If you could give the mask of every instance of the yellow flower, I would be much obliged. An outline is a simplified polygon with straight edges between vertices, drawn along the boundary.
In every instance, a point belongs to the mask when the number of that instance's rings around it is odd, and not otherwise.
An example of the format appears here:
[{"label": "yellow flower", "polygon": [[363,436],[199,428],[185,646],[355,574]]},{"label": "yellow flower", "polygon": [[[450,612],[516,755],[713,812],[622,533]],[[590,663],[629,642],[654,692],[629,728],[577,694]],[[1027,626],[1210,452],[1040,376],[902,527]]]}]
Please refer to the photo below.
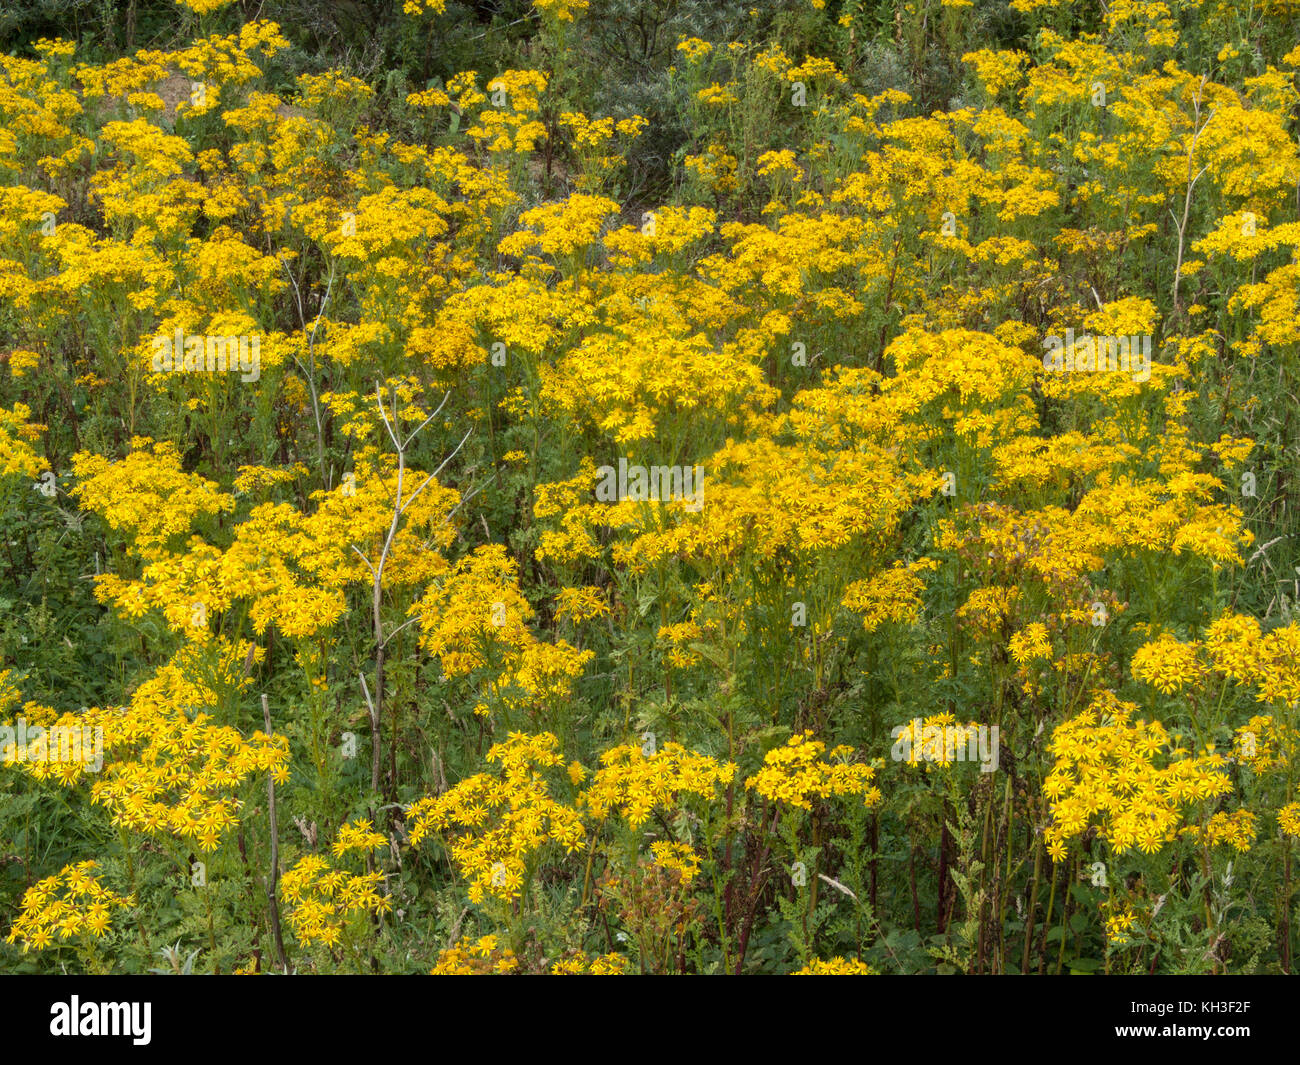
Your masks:
[{"label": "yellow flower", "polygon": [[442,838],[452,859],[470,883],[469,900],[478,903],[489,897],[508,901],[520,896],[531,859],[547,844],[555,844],[566,853],[575,853],[585,843],[585,832],[578,811],[551,798],[546,776],[549,769],[565,765],[555,736],[546,732],[534,736],[512,732],[505,742],[492,746],[486,760],[496,768],[467,777],[440,797],[420,799],[406,810],[411,844],[418,845],[431,833]]},{"label": "yellow flower", "polygon": [[876,771],[868,765],[850,763],[847,759],[853,753],[850,747],[838,747],[830,752],[830,761],[821,758],[826,745],[813,739],[811,730],[791,737],[784,746],[769,751],[764,759],[764,767],[756,774],[746,779],[745,785],[770,800],[811,811],[813,798],[825,799],[834,796],[862,795],[864,806],[872,806],[880,802],[882,794],[872,782]]},{"label": "yellow flower", "polygon": [[7,943],[21,943],[24,954],[31,949],[42,950],[54,944],[56,933],[59,940],[67,940],[87,933],[99,939],[109,931],[112,910],[135,905],[131,897],[118,895],[103,886],[98,877],[96,861],[84,861],[67,865],[57,874],[37,882],[24,893],[20,911],[6,938]]},{"label": "yellow flower", "polygon": [[790,975],[877,975],[876,971],[857,959],[847,959],[837,956],[826,960],[812,959],[806,966]]}]

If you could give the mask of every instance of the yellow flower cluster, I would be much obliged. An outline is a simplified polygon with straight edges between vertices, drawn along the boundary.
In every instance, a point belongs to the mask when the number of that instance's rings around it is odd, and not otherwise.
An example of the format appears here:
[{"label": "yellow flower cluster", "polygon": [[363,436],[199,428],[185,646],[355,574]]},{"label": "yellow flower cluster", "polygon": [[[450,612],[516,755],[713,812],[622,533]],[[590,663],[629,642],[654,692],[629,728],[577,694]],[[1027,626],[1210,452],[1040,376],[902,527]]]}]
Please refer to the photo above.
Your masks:
[{"label": "yellow flower cluster", "polygon": [[[538,71],[524,70],[507,70],[489,81],[487,89],[489,105],[480,111],[475,122],[466,129],[466,136],[483,145],[489,152],[531,152],[546,135],[546,125],[539,119],[540,97],[547,85],[547,75]],[[461,97],[462,108],[481,97],[471,83]]]},{"label": "yellow flower cluster", "polygon": [[608,117],[593,120],[579,112],[563,112],[559,118],[559,125],[569,131],[572,148],[583,168],[576,185],[579,192],[598,192],[613,173],[624,164],[625,154],[613,149],[613,141],[616,135],[624,139],[627,145],[638,136],[649,123],[641,115],[618,121]]},{"label": "yellow flower cluster", "polygon": [[810,730],[790,737],[786,744],[768,752],[758,773],[746,779],[745,786],[772,801],[811,811],[813,799],[862,795],[865,807],[873,806],[881,800],[882,792],[872,783],[876,772],[871,766],[851,763],[848,759],[855,753],[851,746],[837,746],[824,758],[825,744],[814,739]]},{"label": "yellow flower cluster", "polygon": [[[224,551],[193,534],[183,546],[177,542],[198,522],[236,509],[236,500],[202,477],[184,472],[175,445],[136,439],[131,454],[117,463],[86,453],[73,458],[79,481],[74,490],[84,505],[133,538],[134,550],[145,561],[140,578],[133,581],[109,572],[96,578],[95,595],[132,619],[159,609],[172,630],[202,640],[216,615],[242,601],[249,603],[249,616],[259,634],[272,625],[289,637],[310,636],[331,626],[347,609],[343,589],[374,580],[366,558],[377,559],[392,524],[398,474],[377,469],[365,455],[358,457],[357,470],[333,490],[313,493],[316,509],[307,515],[287,503],[260,503],[234,528],[232,545]],[[454,491],[430,482],[408,508],[386,558],[383,583],[390,587],[421,583],[446,571],[447,562],[434,547],[446,548],[456,533],[445,519],[460,496]],[[276,482],[281,471],[242,467],[241,483],[246,486]],[[403,480],[407,499],[423,478],[418,471],[406,469]]]},{"label": "yellow flower cluster", "polygon": [[1293,622],[1264,634],[1257,619],[1225,613],[1207,627],[1203,641],[1179,641],[1167,634],[1139,649],[1132,658],[1134,675],[1168,694],[1194,683],[1212,670],[1243,684],[1256,686],[1258,701],[1286,705],[1300,699],[1300,623]]},{"label": "yellow flower cluster", "polygon": [[372,822],[364,818],[354,823],[347,823],[341,826],[335,840],[331,846],[332,852],[337,859],[352,850],[371,850],[389,843],[382,833],[374,831]]},{"label": "yellow flower cluster", "polygon": [[607,616],[611,613],[609,606],[599,588],[587,586],[576,588],[563,588],[555,597],[555,617],[577,623],[596,617]]},{"label": "yellow flower cluster", "polygon": [[574,22],[575,15],[585,12],[589,6],[589,0],[534,0],[534,5],[538,11],[558,22]]},{"label": "yellow flower cluster", "polygon": [[1288,835],[1300,837],[1300,802],[1292,802],[1281,808],[1278,812],[1277,817],[1278,825],[1282,832]]},{"label": "yellow flower cluster", "polygon": [[946,768],[958,761],[975,760],[979,750],[971,742],[977,740],[981,726],[974,721],[962,726],[952,713],[945,712],[920,719],[912,719],[900,728],[895,739],[895,750],[904,756],[900,759],[905,765]]},{"label": "yellow flower cluster", "polygon": [[1221,812],[1216,813],[1203,825],[1188,825],[1181,831],[1188,838],[1202,842],[1205,846],[1229,845],[1239,852],[1246,852],[1253,844],[1257,835],[1256,816],[1248,810],[1240,809],[1231,813]]},{"label": "yellow flower cluster", "polygon": [[847,959],[837,956],[826,960],[813,959],[801,969],[790,975],[879,975],[876,971],[858,959]]},{"label": "yellow flower cluster", "polygon": [[700,872],[700,858],[692,847],[687,844],[664,841],[655,841],[651,846],[654,864],[662,868],[674,870],[678,873],[683,884],[689,885]]},{"label": "yellow flower cluster", "polygon": [[[447,677],[462,676],[484,668],[495,672],[491,691],[509,706],[567,700],[573,683],[594,656],[592,651],[579,651],[566,641],[543,642],[533,635],[526,624],[535,612],[517,587],[517,565],[500,544],[482,546],[458,562],[448,578],[435,584],[409,610],[419,620],[422,647],[438,657]],[[609,610],[590,588],[562,591],[559,608],[577,621]]]},{"label": "yellow flower cluster", "polygon": [[84,507],[99,514],[111,528],[130,534],[141,557],[150,561],[164,557],[169,540],[189,532],[196,519],[234,510],[234,502],[216,484],[196,474],[184,473],[176,446],[168,442],[155,443],[146,439],[135,439],[130,455],[116,463],[92,453],[81,453],[73,457],[73,468],[78,481],[73,491]]},{"label": "yellow flower cluster", "polygon": [[1022,666],[1034,661],[1051,658],[1053,651],[1046,626],[1042,623],[1034,622],[1013,634],[1008,645],[1009,652],[1016,663]]},{"label": "yellow flower cluster", "polygon": [[921,594],[925,586],[920,574],[939,565],[936,560],[926,559],[909,564],[897,563],[868,580],[854,582],[845,590],[843,605],[861,616],[866,632],[873,632],[884,622],[916,623],[922,606]]},{"label": "yellow flower cluster", "polygon": [[1254,715],[1244,724],[1235,730],[1233,753],[1236,759],[1257,775],[1273,770],[1285,769],[1289,765],[1296,748],[1297,738],[1293,729],[1270,715]]},{"label": "yellow flower cluster", "polygon": [[681,39],[676,46],[676,51],[681,52],[691,62],[710,55],[714,49],[712,44],[697,37]]},{"label": "yellow flower cluster", "polygon": [[647,754],[642,745],[624,744],[606,751],[600,756],[601,768],[595,771],[590,785],[579,795],[579,802],[596,820],[604,820],[612,811],[621,814],[633,828],[640,828],[656,809],[672,809],[684,794],[711,800],[716,796],[716,789],[731,782],[736,772],[734,764],[688,750],[678,743],[669,742]]},{"label": "yellow flower cluster", "polygon": [[[689,121],[670,204],[629,206],[621,173],[649,122],[579,111],[572,22],[589,0],[536,0],[539,69],[463,70],[408,96],[401,122],[374,122],[375,90],[350,73],[326,69],[286,81],[260,61],[290,46],[274,22],[88,64],[71,41],[42,41],[0,59],[0,294],[4,309],[0,468],[6,498],[57,524],[56,502],[20,482],[47,475],[117,536],[93,593],[128,623],[152,672],[130,679],[128,705],[65,713],[23,699],[8,671],[0,672],[0,720],[103,731],[105,767],[91,782],[86,763],[0,753],[38,784],[84,785],[115,826],[213,851],[231,834],[258,773],[287,780],[290,734],[313,748],[358,710],[328,698],[354,645],[329,630],[415,619],[420,649],[438,658],[452,712],[472,708],[487,732],[531,716],[602,735],[610,710],[574,700],[594,652],[552,637],[569,624],[625,670],[634,701],[663,679],[667,707],[726,691],[787,727],[801,687],[831,692],[834,676],[883,663],[897,693],[942,676],[946,687],[992,703],[1017,750],[1052,726],[1047,850],[1059,862],[1085,833],[1151,855],[1173,840],[1247,851],[1294,761],[1293,707],[1300,699],[1300,626],[1226,613],[1200,626],[1201,593],[1245,561],[1264,502],[1246,505],[1278,451],[1233,433],[1268,403],[1267,379],[1232,362],[1295,362],[1300,226],[1292,217],[1300,159],[1291,124],[1300,51],[1284,40],[1297,0],[1264,0],[1246,21],[1227,1],[1112,0],[1076,41],[1063,38],[1062,0],[1016,0],[1032,50],[960,45],[972,0],[940,0],[919,43],[958,58],[976,86],[971,105],[933,112],[898,90],[862,95],[834,60],[767,44],[678,40],[668,77]],[[510,732],[478,773],[408,809],[413,842],[438,833],[476,901],[519,901],[546,850],[573,854],[617,814],[634,828],[735,786],[738,766],[677,745],[614,747],[591,775],[554,735]],[[769,753],[741,792],[734,828],[764,799],[805,811],[834,796],[883,802],[874,771],[854,750],[801,733]],[[450,469],[467,483],[501,454],[483,530],[522,503],[538,522],[507,549],[454,526],[460,494],[395,461],[372,388],[377,378],[410,429],[432,416],[418,453],[441,455],[466,421],[484,429]],[[339,946],[347,916],[386,908],[378,880],[351,877],[311,855],[284,878],[301,940]],[[184,333],[260,337],[260,379],[150,371],[150,340]],[[1043,334],[1071,330],[1160,342],[1148,372],[1056,372],[1039,360]],[[696,886],[709,851],[659,838],[619,890],[654,907],[662,883]],[[708,471],[701,498],[610,499],[597,464]],[[787,48],[833,38],[861,52],[864,5],[812,3],[781,29]],[[280,736],[251,731],[250,674],[263,661],[304,674]],[[412,717],[410,642],[392,642],[383,737],[397,774]],[[925,730],[965,744],[973,727],[944,712],[906,726],[910,764],[950,765]],[[444,951],[436,971],[515,971],[520,961],[489,936]],[[342,824],[328,851],[336,861],[388,842],[369,820]],[[232,0],[177,0],[182,28],[238,21]],[[1116,285],[1114,266],[1167,250],[1171,202],[1179,260]],[[1091,685],[1138,682],[1171,729]],[[1171,735],[1175,718],[1233,742],[1230,759]],[[553,972],[625,971],[623,957],[556,961]],[[1152,619],[1134,652],[1131,628],[1106,623],[1095,608]],[[1101,911],[1113,943],[1143,918],[1130,908]],[[898,4],[899,34],[924,29],[927,4]],[[1018,836],[983,824],[1013,870]],[[443,15],[446,0],[402,0],[407,16]],[[1275,812],[1283,833],[1300,834],[1300,802]],[[70,426],[31,423],[41,406],[70,415]],[[31,920],[56,940],[71,913]],[[1268,711],[1243,715],[1231,680]],[[840,957],[803,972],[865,971]],[[816,705],[835,729],[846,704]],[[77,898],[99,902],[78,872]]]},{"label": "yellow flower cluster", "polygon": [[565,764],[556,737],[548,732],[534,735],[512,732],[506,741],[492,746],[486,760],[496,766],[495,770],[472,775],[439,797],[418,800],[406,810],[411,843],[416,846],[429,834],[441,835],[460,873],[470,881],[469,898],[477,904],[488,898],[511,900],[520,896],[531,859],[548,843],[554,843],[570,854],[580,849],[586,838],[579,812],[552,798],[545,771]]},{"label": "yellow flower cluster", "polygon": [[43,426],[28,422],[32,411],[25,404],[18,403],[10,410],[0,409],[0,476],[19,474],[33,478],[38,476],[45,467],[45,463],[30,446],[30,442],[38,439]]},{"label": "yellow flower cluster", "polygon": [[446,676],[458,676],[516,656],[535,641],[526,625],[535,612],[517,588],[517,567],[502,545],[492,544],[481,547],[458,562],[449,576],[429,590],[410,612],[419,619],[422,647],[439,658]]},{"label": "yellow flower cluster", "polygon": [[409,16],[418,16],[426,13],[441,14],[446,10],[446,0],[403,0],[403,12]]},{"label": "yellow flower cluster", "polygon": [[738,187],[736,172],[738,160],[735,156],[727,152],[722,144],[716,142],[709,145],[704,153],[686,155],[684,162],[686,169],[696,177],[704,187],[718,193],[733,191]]},{"label": "yellow flower cluster", "polygon": [[1168,695],[1194,684],[1203,676],[1205,671],[1198,659],[1195,648],[1179,641],[1168,633],[1155,641],[1146,643],[1133,654],[1132,669],[1134,677],[1153,686]]},{"label": "yellow flower cluster", "polygon": [[21,943],[24,954],[30,949],[42,950],[56,942],[87,935],[101,939],[110,929],[112,909],[136,905],[133,896],[120,896],[102,886],[96,874],[97,863],[92,860],[66,865],[59,873],[41,880],[27,889],[22,898],[21,910],[6,938],[7,943]]},{"label": "yellow flower cluster", "polygon": [[467,937],[441,953],[430,975],[501,975],[516,974],[519,969],[518,959],[512,950],[501,946],[495,934],[488,934],[474,941]]},{"label": "yellow flower cluster", "polygon": [[627,975],[631,968],[625,955],[609,953],[594,957],[580,954],[570,958],[555,962],[551,969],[552,975]]},{"label": "yellow flower cluster", "polygon": [[1135,848],[1149,855],[1177,837],[1181,807],[1222,796],[1233,788],[1222,756],[1207,752],[1196,756],[1176,745],[1162,725],[1134,718],[1137,707],[1104,692],[1095,697],[1089,709],[1056,728],[1048,748],[1056,761],[1042,788],[1051,803],[1052,821],[1044,833],[1048,851],[1055,862],[1065,859],[1067,842],[1095,825],[1116,854]]},{"label": "yellow flower cluster", "polygon": [[381,871],[356,875],[332,868],[326,859],[318,855],[306,855],[284,873],[280,881],[281,895],[289,905],[287,919],[295,935],[303,945],[322,944],[331,949],[339,945],[347,917],[361,913],[381,913],[391,910],[391,898],[378,892],[386,879]]},{"label": "yellow flower cluster", "polygon": [[1006,89],[1018,83],[1023,77],[1023,70],[1029,57],[1020,52],[995,51],[982,49],[962,55],[962,62],[972,67],[985,92],[990,99],[995,99]]},{"label": "yellow flower cluster", "polygon": [[185,7],[200,15],[206,15],[230,4],[234,0],[174,0],[178,5]]},{"label": "yellow flower cluster", "polygon": [[1108,940],[1116,946],[1122,946],[1128,943],[1130,931],[1137,920],[1138,914],[1131,909],[1126,902],[1121,902],[1111,907],[1111,911],[1105,916],[1105,933]]},{"label": "yellow flower cluster", "polygon": [[523,212],[519,218],[522,229],[502,240],[497,248],[502,254],[522,257],[535,250],[544,255],[563,257],[582,251],[593,245],[610,215],[618,213],[618,206],[613,200],[576,192],[562,203],[545,205]]},{"label": "yellow flower cluster", "polygon": [[[253,773],[266,772],[280,784],[288,781],[288,738],[256,731],[247,740],[235,728],[216,724],[198,708],[215,704],[221,692],[237,691],[248,683],[238,672],[244,657],[238,644],[217,645],[218,657],[213,662],[210,648],[190,643],[136,691],[128,707],[92,708],[77,719],[84,725],[103,728],[106,765],[90,789],[93,801],[111,811],[114,823],[128,829],[150,833],[167,832],[208,851],[215,850],[223,834],[237,823],[239,786]],[[204,680],[197,679],[204,669],[211,671]]]}]

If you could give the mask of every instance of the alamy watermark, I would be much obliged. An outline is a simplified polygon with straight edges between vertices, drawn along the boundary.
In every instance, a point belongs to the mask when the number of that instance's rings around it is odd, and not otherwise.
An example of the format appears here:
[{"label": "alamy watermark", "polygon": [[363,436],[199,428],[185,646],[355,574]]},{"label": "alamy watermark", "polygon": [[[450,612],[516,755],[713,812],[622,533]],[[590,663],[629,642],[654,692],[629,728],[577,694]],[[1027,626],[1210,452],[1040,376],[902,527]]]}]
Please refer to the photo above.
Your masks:
[{"label": "alamy watermark", "polygon": [[999,762],[999,725],[925,725],[920,718],[914,718],[909,723],[893,727],[890,738],[895,741],[891,751],[892,760],[911,763],[928,762],[945,765],[955,762],[979,762],[982,773],[990,773],[997,770]]},{"label": "alamy watermark", "polygon": [[151,1002],[81,1002],[78,995],[72,995],[67,1002],[60,1001],[51,1004],[49,1034],[56,1037],[85,1037],[90,1036],[131,1037],[133,1045],[142,1046],[151,1043]]},{"label": "alamy watermark", "polygon": [[1044,353],[1042,363],[1044,370],[1056,372],[1129,372],[1136,383],[1150,380],[1152,340],[1151,335],[1131,336],[1097,336],[1086,334],[1076,337],[1073,328],[1067,328],[1064,339],[1052,334],[1043,340]]},{"label": "alamy watermark", "polygon": [[660,501],[679,500],[685,502],[685,509],[690,512],[702,511],[704,474],[702,466],[648,466],[628,463],[627,458],[620,458],[618,467],[607,465],[598,468],[601,479],[595,490],[597,501],[613,503],[622,500],[643,501]]},{"label": "alamy watermark", "polygon": [[161,334],[153,339],[152,369],[155,373],[174,372],[240,372],[243,383],[256,382],[260,376],[260,335],[203,335],[186,337],[181,329],[177,328],[172,336]]},{"label": "alamy watermark", "polygon": [[18,718],[15,726],[0,725],[0,764],[39,762],[62,764],[82,764],[91,772],[99,772],[103,764],[103,726],[28,726],[23,718]]}]

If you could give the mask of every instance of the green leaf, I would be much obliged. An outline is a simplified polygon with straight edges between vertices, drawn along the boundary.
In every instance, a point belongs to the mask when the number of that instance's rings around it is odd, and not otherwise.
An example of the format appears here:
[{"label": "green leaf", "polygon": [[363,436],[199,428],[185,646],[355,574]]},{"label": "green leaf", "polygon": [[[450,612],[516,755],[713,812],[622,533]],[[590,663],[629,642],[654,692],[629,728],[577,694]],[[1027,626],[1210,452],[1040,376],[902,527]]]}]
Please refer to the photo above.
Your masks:
[{"label": "green leaf", "polygon": [[691,651],[702,656],[721,669],[726,669],[729,664],[726,651],[718,647],[698,642],[692,642],[688,645]]}]

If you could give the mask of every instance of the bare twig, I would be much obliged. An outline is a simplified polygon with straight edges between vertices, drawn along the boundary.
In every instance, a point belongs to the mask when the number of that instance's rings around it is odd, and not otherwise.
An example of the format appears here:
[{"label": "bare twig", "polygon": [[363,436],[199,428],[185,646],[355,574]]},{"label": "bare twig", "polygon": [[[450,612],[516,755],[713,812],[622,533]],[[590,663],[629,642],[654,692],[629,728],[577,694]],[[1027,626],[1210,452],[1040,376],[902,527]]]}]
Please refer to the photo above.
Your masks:
[{"label": "bare twig", "polygon": [[1184,249],[1194,187],[1199,179],[1206,171],[1208,167],[1203,167],[1193,176],[1192,172],[1197,144],[1201,135],[1213,119],[1216,112],[1212,109],[1204,124],[1200,124],[1202,94],[1208,77],[1203,75],[1193,100],[1194,116],[1194,132],[1188,151],[1188,179],[1183,212],[1181,221],[1170,211],[1178,232],[1178,246],[1172,293],[1174,316],[1180,315],[1181,310],[1179,292]]},{"label": "bare twig", "polygon": [[[473,431],[468,430],[452,452],[421,483],[408,497],[405,493],[406,463],[407,451],[419,433],[439,415],[447,404],[451,393],[447,391],[437,407],[411,433],[403,435],[400,430],[397,390],[393,388],[391,415],[384,401],[382,384],[376,380],[376,400],[380,415],[397,455],[396,481],[392,517],[377,560],[373,564],[355,544],[351,547],[364,561],[372,577],[372,631],[376,648],[375,656],[374,689],[372,694],[363,674],[361,680],[372,722],[372,791],[378,791],[381,759],[386,653],[389,642],[416,619],[409,619],[385,636],[382,623],[382,605],[384,572],[404,516],[419,496],[447,467],[461,450]],[[387,792],[396,784],[390,767]]]},{"label": "bare twig", "polygon": [[[323,427],[315,378],[314,343],[321,319],[329,302],[335,275],[335,265],[331,263],[326,292],[321,301],[320,308],[307,337],[309,369],[294,354],[293,359],[302,374],[307,378],[312,402],[316,433],[318,458],[323,486],[329,491],[332,481],[325,466],[323,438]],[[300,287],[285,261],[281,257],[280,262],[294,289],[301,329],[306,334],[307,329]]]},{"label": "bare twig", "polygon": [[359,674],[363,693],[367,703],[369,715],[371,721],[373,738],[372,745],[372,764],[371,787],[372,792],[376,792],[378,788],[378,782],[380,758],[380,745],[378,741],[380,730],[378,711],[368,689],[365,674]]}]

